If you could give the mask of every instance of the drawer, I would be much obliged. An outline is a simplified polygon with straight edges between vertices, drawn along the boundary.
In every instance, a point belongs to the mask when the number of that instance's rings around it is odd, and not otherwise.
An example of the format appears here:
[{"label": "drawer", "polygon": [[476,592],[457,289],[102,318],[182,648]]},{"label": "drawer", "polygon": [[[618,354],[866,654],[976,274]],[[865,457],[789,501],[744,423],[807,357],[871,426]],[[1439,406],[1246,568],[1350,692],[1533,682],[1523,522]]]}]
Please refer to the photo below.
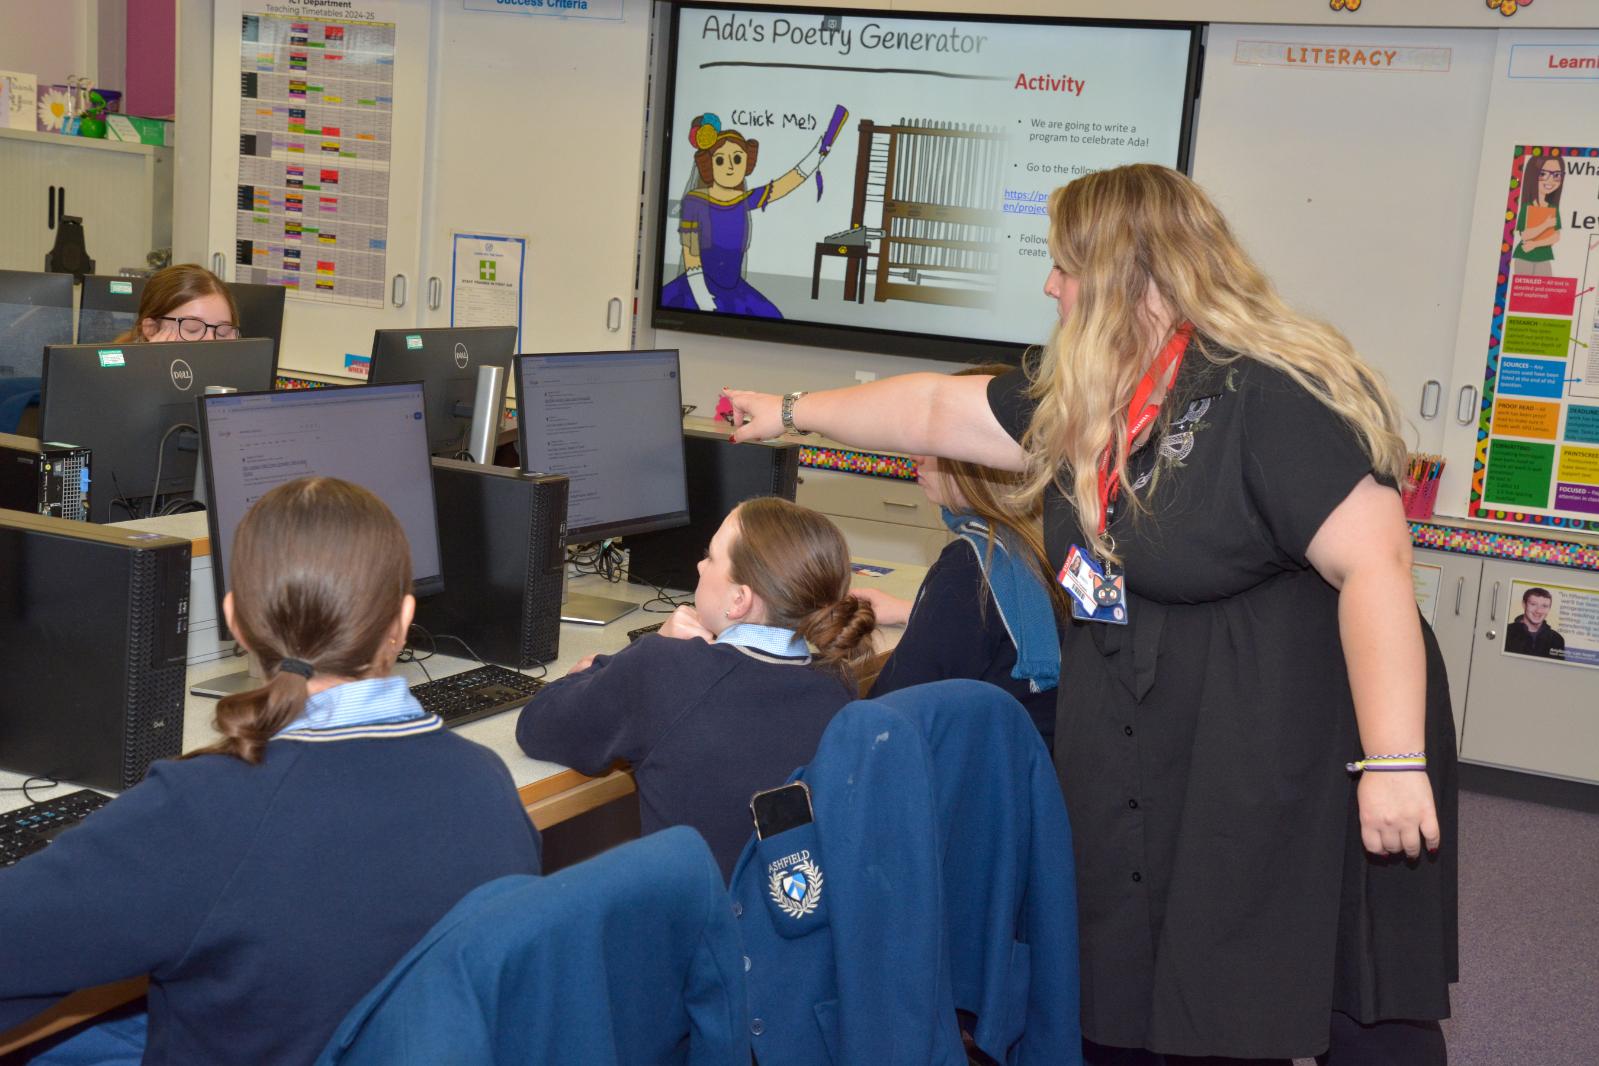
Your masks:
[{"label": "drawer", "polygon": [[914,481],[903,481],[852,474],[837,471],[802,468],[796,499],[798,503],[830,515],[884,522],[946,532],[938,507],[932,504]]},{"label": "drawer", "polygon": [[846,516],[830,515],[831,519],[844,534],[852,558],[879,560],[929,566],[936,560],[952,537],[945,529],[932,530],[886,522],[873,521]]}]

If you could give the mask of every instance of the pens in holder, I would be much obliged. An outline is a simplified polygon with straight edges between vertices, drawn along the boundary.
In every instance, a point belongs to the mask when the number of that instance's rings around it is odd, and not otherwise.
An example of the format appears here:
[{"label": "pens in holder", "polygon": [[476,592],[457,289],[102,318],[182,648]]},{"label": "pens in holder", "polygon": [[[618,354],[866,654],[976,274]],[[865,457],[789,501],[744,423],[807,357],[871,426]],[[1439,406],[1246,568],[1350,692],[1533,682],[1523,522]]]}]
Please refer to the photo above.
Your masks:
[{"label": "pens in holder", "polygon": [[1428,454],[1411,454],[1405,479],[1401,489],[1404,511],[1407,518],[1419,521],[1430,519],[1433,515],[1441,476],[1445,461],[1441,456]]}]

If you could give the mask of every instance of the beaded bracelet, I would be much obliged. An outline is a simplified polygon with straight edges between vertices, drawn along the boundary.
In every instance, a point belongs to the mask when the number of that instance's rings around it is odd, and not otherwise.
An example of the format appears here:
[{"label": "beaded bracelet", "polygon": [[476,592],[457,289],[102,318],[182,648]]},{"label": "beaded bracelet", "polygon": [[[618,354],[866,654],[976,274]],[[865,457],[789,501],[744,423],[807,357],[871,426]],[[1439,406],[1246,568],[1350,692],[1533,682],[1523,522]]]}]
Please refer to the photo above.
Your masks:
[{"label": "beaded bracelet", "polygon": [[1346,764],[1346,772],[1356,773],[1368,770],[1389,772],[1396,771],[1423,771],[1427,768],[1425,752],[1368,756],[1364,759]]}]

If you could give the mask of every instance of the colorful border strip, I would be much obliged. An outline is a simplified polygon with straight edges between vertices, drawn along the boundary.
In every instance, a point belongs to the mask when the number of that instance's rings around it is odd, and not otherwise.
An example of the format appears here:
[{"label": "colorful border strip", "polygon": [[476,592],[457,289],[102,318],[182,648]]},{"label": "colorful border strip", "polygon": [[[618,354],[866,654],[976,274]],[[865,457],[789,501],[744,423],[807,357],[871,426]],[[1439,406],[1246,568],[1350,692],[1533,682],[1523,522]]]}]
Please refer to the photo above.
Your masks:
[{"label": "colorful border strip", "polygon": [[1599,547],[1563,541],[1557,541],[1516,534],[1412,522],[1410,526],[1414,547],[1458,554],[1563,567],[1582,570],[1599,571]]},{"label": "colorful border strip", "polygon": [[1546,152],[1552,157],[1578,156],[1599,157],[1599,148],[1555,147],[1516,145],[1513,149],[1511,178],[1509,184],[1485,374],[1481,392],[1481,405],[1468,507],[1469,517],[1585,531],[1599,531],[1599,521],[1526,514],[1514,511],[1490,510],[1483,502],[1488,447],[1500,345],[1504,329],[1515,227],[1519,209],[1520,181],[1527,159],[1542,158]]},{"label": "colorful border strip", "polygon": [[904,456],[809,446],[801,446],[799,462],[801,466],[817,469],[825,469],[895,480],[916,480],[916,467],[914,461]]}]

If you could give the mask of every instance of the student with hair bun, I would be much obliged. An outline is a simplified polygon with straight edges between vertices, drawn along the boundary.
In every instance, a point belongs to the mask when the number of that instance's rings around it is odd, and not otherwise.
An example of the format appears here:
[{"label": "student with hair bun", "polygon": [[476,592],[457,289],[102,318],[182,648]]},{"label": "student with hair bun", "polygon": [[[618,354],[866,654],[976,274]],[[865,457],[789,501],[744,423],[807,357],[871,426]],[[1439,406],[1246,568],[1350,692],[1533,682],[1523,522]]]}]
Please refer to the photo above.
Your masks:
[{"label": "student with hair bun", "polygon": [[516,736],[525,753],[598,775],[619,759],[632,763],[645,833],[683,823],[701,832],[727,877],[752,830],[748,805],[753,792],[781,785],[795,768],[809,762],[832,715],[853,699],[858,673],[872,654],[873,608],[849,593],[851,573],[844,537],[823,515],[780,499],[764,498],[744,502],[725,518],[700,565],[694,607],[680,607],[659,631],[610,656],[593,656],[578,663],[566,677],[545,687],[521,715]]},{"label": "student with hair bun", "polygon": [[369,491],[335,479],[309,478],[277,486],[256,502],[237,528],[224,611],[233,634],[254,654],[268,678],[260,688],[221,700],[215,719],[222,740],[181,760],[155,763],[144,781],[0,876],[0,1030],[77,988],[148,973],[148,1011],[76,1034],[34,1062],[100,1062],[265,1063],[313,1062],[345,1015],[434,924],[474,887],[506,875],[540,872],[540,842],[500,758],[442,728],[391,671],[414,611],[408,545],[397,518]]},{"label": "student with hair bun", "polygon": [[240,335],[236,303],[224,282],[208,269],[195,264],[174,264],[148,278],[142,293],[134,325],[115,340],[120,344],[130,343],[237,339]]}]

